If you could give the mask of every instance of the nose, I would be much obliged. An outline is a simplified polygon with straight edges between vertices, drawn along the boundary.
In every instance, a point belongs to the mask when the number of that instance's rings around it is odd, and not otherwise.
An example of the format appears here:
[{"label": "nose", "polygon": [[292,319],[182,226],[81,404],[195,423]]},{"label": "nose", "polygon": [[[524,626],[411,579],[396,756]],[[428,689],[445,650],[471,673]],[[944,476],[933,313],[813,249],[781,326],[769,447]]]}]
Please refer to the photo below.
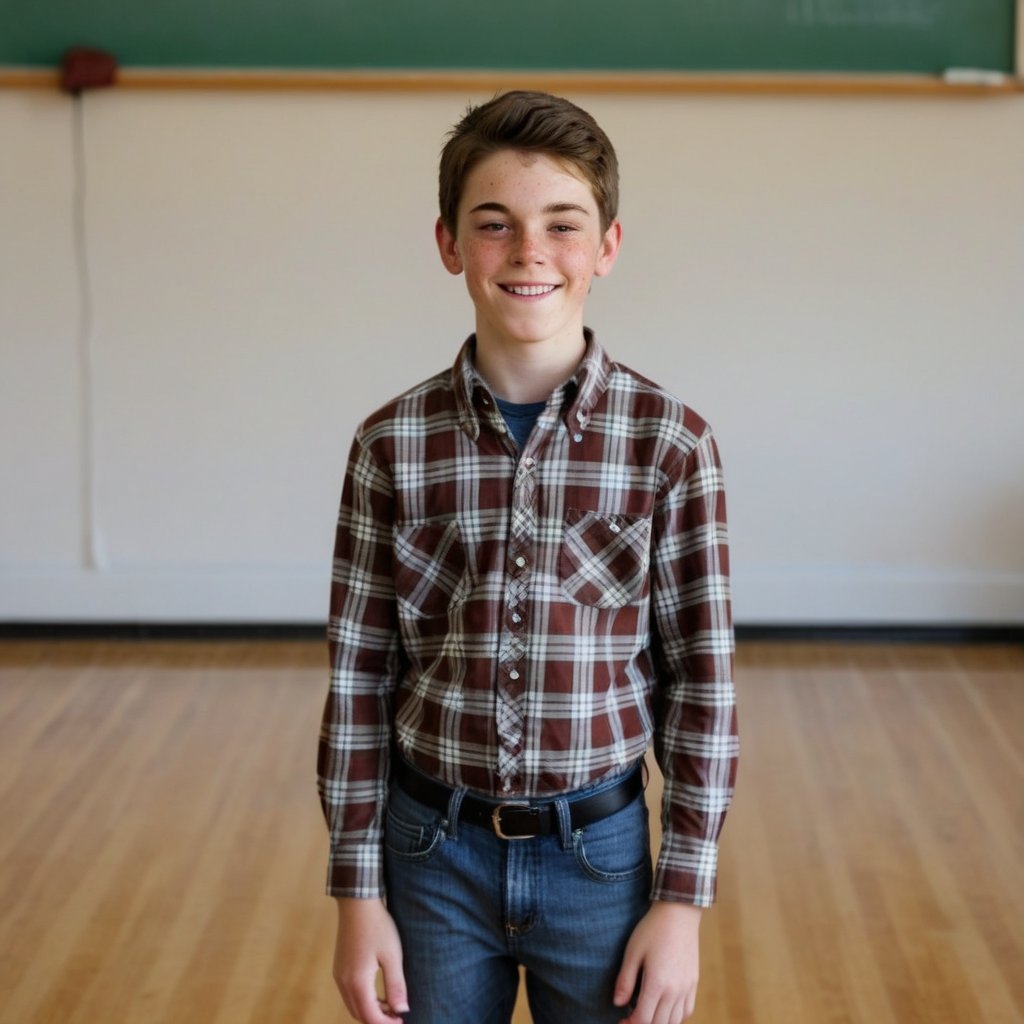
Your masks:
[{"label": "nose", "polygon": [[537,233],[529,230],[523,230],[518,235],[512,251],[512,261],[518,265],[544,263],[543,247]]}]

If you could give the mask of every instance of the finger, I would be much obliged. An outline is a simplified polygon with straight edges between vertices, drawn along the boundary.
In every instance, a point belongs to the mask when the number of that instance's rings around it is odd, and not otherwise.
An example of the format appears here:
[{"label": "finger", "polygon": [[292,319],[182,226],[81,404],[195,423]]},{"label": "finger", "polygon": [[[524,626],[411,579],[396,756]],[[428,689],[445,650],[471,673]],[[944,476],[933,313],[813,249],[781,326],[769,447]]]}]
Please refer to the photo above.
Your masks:
[{"label": "finger", "polygon": [[358,1020],[356,1013],[355,1008],[340,980],[336,983],[341,996],[342,1000],[346,1010],[352,1018]]},{"label": "finger", "polygon": [[641,986],[636,1005],[626,1024],[655,1024],[659,1003],[658,998],[648,991],[648,988],[645,981]]},{"label": "finger", "polygon": [[642,975],[640,990],[634,1011],[624,1024],[680,1024],[684,1017],[684,998],[671,987],[656,984],[646,975]]},{"label": "finger", "polygon": [[660,1001],[656,1012],[652,1020],[652,1024],[682,1024],[684,1017],[684,1004],[682,1000],[665,993]]},{"label": "finger", "polygon": [[680,998],[676,1000],[666,1000],[666,1010],[664,1018],[665,1024],[682,1024],[685,1018],[684,1007],[684,999]]},{"label": "finger", "polygon": [[627,948],[622,965],[613,990],[613,1005],[620,1007],[628,1005],[636,989],[639,966],[639,962],[633,957]]},{"label": "finger", "polygon": [[[385,1000],[378,999],[378,1004],[380,1012],[384,1015],[385,1020],[390,1024],[394,1024],[395,1021],[400,1021],[401,1017],[400,1013],[395,1011]],[[407,1010],[401,1012],[408,1012]]]},{"label": "finger", "polygon": [[696,984],[690,988],[685,998],[684,1002],[683,1019],[685,1020],[694,1014],[695,1010],[697,990]]},{"label": "finger", "polygon": [[364,978],[358,979],[353,987],[349,989],[347,1002],[351,1002],[351,1014],[362,1024],[393,1024],[394,1015],[386,1013],[376,994],[375,979],[372,975],[368,981]]},{"label": "finger", "polygon": [[400,955],[381,956],[381,968],[383,975],[384,988],[386,1004],[395,1015],[409,1012],[407,989]]},{"label": "finger", "polygon": [[335,974],[335,983],[346,1009],[350,1016],[357,1019],[356,1009],[355,1004],[350,995],[350,987],[348,979],[339,974]]},{"label": "finger", "polygon": [[388,1009],[382,1005],[380,1001],[375,998],[372,1004],[367,1004],[363,1007],[357,1006],[356,1011],[353,1015],[355,1019],[363,1024],[394,1024],[399,1018]]}]

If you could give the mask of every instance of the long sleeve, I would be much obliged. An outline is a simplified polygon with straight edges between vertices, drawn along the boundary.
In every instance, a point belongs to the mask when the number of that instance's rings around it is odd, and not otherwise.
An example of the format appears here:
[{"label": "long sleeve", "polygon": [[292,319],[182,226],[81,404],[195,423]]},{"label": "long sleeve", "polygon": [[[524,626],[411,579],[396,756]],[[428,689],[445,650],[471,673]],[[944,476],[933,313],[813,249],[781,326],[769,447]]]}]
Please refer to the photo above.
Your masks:
[{"label": "long sleeve", "polygon": [[663,836],[652,895],[657,899],[711,906],[716,892],[718,837],[733,794],[738,749],[733,672],[734,641],[731,614],[724,488],[717,446],[707,430],[683,461],[680,475],[661,503],[656,518],[652,552],[653,650],[657,679],[655,693],[655,752],[666,781],[662,814]]},{"label": "long sleeve", "polygon": [[392,693],[397,682],[399,645],[391,562],[393,546],[393,484],[357,435],[349,458],[341,500],[334,554],[328,634],[331,679],[321,727],[318,760],[319,795],[331,838],[327,890],[332,896],[375,897],[382,895],[382,826],[390,759]]}]

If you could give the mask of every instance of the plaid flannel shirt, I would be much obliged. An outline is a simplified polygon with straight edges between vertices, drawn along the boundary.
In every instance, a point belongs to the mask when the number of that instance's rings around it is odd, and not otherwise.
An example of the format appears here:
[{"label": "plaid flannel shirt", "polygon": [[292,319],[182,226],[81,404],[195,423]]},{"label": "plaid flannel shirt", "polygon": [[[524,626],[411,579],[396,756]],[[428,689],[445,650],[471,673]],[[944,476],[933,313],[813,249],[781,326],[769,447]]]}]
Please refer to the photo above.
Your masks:
[{"label": "plaid flannel shirt", "polygon": [[664,775],[663,836],[651,897],[708,906],[714,899],[718,837],[732,793],[737,752],[724,492],[716,444],[705,421],[648,380],[610,359],[588,330],[586,356],[573,377],[551,395],[523,451],[517,451],[488,388],[473,367],[474,338],[468,339],[453,367],[405,393],[366,420],[356,432],[345,476],[335,549],[328,634],[332,670],[318,757],[321,800],[330,832],[329,894],[372,898],[382,894],[382,827],[392,751],[443,782],[502,798],[539,797],[574,791],[634,766],[652,741]]}]

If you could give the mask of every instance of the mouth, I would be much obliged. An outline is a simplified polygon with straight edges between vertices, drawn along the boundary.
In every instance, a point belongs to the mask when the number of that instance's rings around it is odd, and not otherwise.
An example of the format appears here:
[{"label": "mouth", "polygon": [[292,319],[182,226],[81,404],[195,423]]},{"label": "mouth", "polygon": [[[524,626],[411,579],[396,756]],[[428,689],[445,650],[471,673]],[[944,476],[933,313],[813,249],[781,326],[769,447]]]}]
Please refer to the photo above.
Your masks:
[{"label": "mouth", "polygon": [[559,286],[550,284],[510,285],[501,284],[500,288],[507,293],[519,296],[528,297],[534,297],[547,295],[555,291]]}]

